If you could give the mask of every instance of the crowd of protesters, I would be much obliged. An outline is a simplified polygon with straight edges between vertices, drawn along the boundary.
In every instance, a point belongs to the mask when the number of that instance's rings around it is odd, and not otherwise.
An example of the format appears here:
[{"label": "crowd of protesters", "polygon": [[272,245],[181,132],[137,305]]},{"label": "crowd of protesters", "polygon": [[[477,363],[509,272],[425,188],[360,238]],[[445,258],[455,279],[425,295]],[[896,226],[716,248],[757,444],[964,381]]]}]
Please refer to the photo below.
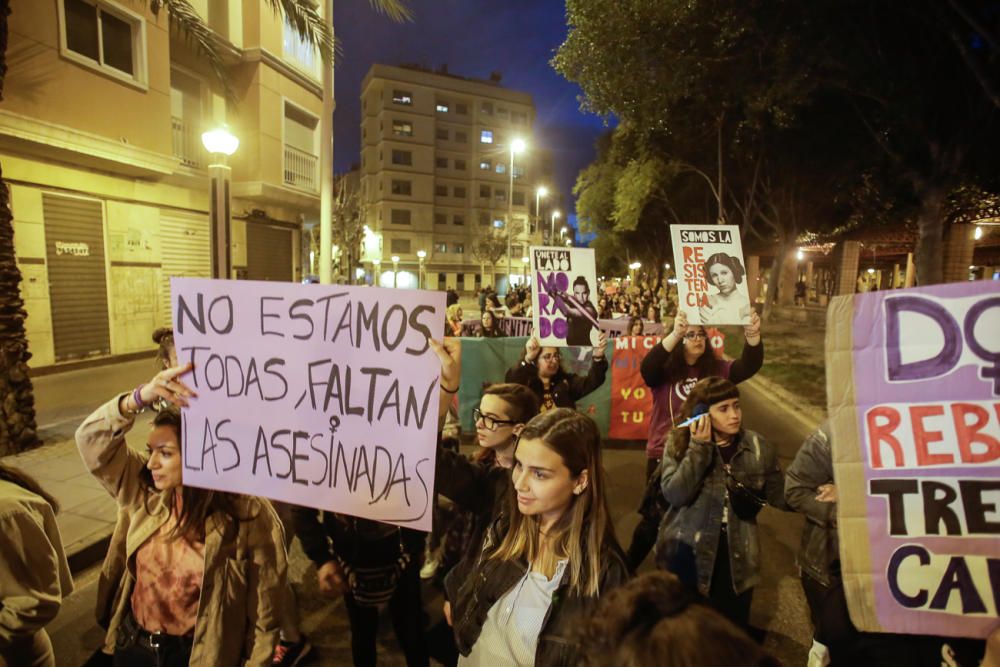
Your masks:
[{"label": "crowd of protesters", "polygon": [[[763,507],[807,516],[798,562],[816,636],[808,665],[998,665],[993,644],[983,659],[983,642],[950,642],[949,664],[932,655],[941,642],[861,633],[850,623],[840,574],[830,430],[823,424],[804,444],[785,474],[767,433],[744,428],[739,386],[765,363],[760,319],[752,313],[740,359],[725,361],[711,352],[704,327],[689,324],[668,286],[640,282],[626,287],[599,286],[598,317],[629,318],[628,335],[640,335],[646,322],[662,324],[667,332],[642,361],[641,378],[654,397],[647,442],[642,518],[625,552],[614,533],[599,427],[575,405],[606,381],[606,333],[599,334],[586,374],[573,374],[562,365],[563,348],[544,347],[531,335],[502,383],[484,386],[473,414],[478,453],[468,458],[439,435],[435,492],[452,504],[455,516],[441,541],[452,541],[452,559],[442,558],[445,631],[426,634],[420,572],[427,554],[423,532],[308,508],[284,508],[261,498],[189,487],[182,482],[181,410],[196,393],[185,381],[192,365],[177,363],[170,330],[158,332],[159,367],[149,382],[111,397],[82,422],[75,436],[84,464],[118,504],[118,521],[101,574],[98,614],[114,665],[296,665],[309,653],[310,644],[290,619],[297,603],[287,581],[287,548],[293,535],[315,566],[319,593],[343,598],[349,620],[354,665],[375,665],[379,611],[387,607],[408,667],[427,666],[432,656],[446,665],[478,666],[533,665],[719,666],[780,664],[761,647],[749,610],[767,558],[756,521]],[[44,627],[73,588],[54,517],[59,505],[34,479],[0,464],[0,667],[57,664]],[[463,308],[450,295],[443,338],[429,341],[440,362],[439,433],[444,434],[461,378]],[[530,291],[520,287],[501,299],[489,287],[480,293],[479,337],[499,337],[499,318],[531,316]],[[144,454],[128,448],[124,436],[146,409],[155,411]],[[655,544],[655,568],[635,577]]]}]

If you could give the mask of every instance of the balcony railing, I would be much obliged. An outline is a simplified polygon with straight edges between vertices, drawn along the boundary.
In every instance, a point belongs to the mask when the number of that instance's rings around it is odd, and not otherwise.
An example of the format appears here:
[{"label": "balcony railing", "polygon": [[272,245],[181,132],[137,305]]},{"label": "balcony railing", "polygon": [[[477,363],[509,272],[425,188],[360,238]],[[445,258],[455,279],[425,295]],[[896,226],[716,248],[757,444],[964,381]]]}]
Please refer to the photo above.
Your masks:
[{"label": "balcony railing", "polygon": [[172,145],[173,155],[178,158],[183,165],[194,168],[201,168],[204,163],[202,146],[193,125],[178,117],[172,117]]},{"label": "balcony railing", "polygon": [[318,158],[319,157],[286,144],[284,152],[284,183],[291,186],[313,192],[318,191]]}]

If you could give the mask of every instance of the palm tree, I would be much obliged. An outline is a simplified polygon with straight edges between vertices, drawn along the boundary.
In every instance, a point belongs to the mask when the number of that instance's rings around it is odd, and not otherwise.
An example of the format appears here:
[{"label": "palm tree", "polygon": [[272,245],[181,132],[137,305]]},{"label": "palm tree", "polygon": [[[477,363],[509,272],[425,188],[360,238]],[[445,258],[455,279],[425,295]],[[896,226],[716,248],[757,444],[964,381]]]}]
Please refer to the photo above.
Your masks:
[{"label": "palm tree", "polygon": [[[32,386],[28,369],[30,357],[24,325],[27,315],[20,294],[21,273],[16,263],[9,189],[3,179],[0,164],[0,456],[24,450],[39,444]],[[229,96],[232,97],[226,69],[216,47],[216,36],[187,0],[144,0],[154,15],[165,9],[171,20],[171,25],[183,35],[205,59]],[[337,49],[331,23],[324,20],[318,11],[314,0],[262,0],[293,27],[302,39],[319,50],[325,63],[330,64]],[[0,0],[0,102],[3,98],[3,85],[7,69],[8,19],[11,12],[10,0]],[[396,21],[408,20],[411,16],[404,0],[368,0],[374,9]]]}]

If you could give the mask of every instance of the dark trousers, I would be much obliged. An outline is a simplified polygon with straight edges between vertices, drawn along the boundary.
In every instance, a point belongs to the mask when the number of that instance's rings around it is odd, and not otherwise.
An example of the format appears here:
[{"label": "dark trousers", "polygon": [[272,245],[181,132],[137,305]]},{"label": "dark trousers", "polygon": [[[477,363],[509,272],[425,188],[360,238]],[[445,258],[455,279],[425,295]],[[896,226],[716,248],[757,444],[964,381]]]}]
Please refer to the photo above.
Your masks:
[{"label": "dark trousers", "polygon": [[[650,516],[648,512],[640,511],[641,518],[633,532],[630,544],[626,553],[626,561],[629,567],[633,572],[637,570],[655,545],[659,527],[659,517]],[[660,464],[660,459],[647,459],[646,472],[647,485],[655,482],[650,479]]]},{"label": "dark trousers", "polygon": [[740,593],[735,593],[731,569],[727,533],[724,529],[721,534],[714,566],[709,594],[710,602],[714,608],[744,630],[750,632],[749,619],[753,593],[752,588]]},{"label": "dark trousers", "polygon": [[[408,667],[429,667],[428,652],[423,631],[423,616],[418,561],[413,561],[404,571],[388,606],[396,637],[405,656]],[[351,644],[354,667],[374,667],[376,663],[376,640],[379,612],[377,607],[363,606],[356,603],[352,595],[348,593],[344,598],[351,626]]]}]

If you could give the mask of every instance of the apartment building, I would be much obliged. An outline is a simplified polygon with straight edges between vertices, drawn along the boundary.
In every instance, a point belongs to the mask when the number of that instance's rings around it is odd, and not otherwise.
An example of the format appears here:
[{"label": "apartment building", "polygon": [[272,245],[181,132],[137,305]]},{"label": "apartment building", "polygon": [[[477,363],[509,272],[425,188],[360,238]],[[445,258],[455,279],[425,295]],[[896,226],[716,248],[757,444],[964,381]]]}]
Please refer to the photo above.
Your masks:
[{"label": "apartment building", "polygon": [[[510,222],[514,282],[523,276],[522,259],[529,245],[542,243],[535,209],[535,186],[540,177],[539,152],[533,134],[535,110],[531,95],[501,87],[498,76],[488,81],[468,79],[448,73],[446,67],[436,72],[414,66],[375,65],[370,68],[362,84],[361,159],[361,187],[367,224],[380,243],[365,243],[366,267],[385,286],[393,285],[392,256],[398,257],[397,285],[415,286],[424,252],[424,288],[472,291],[492,281],[491,267],[474,257],[473,247],[484,234],[505,235]],[[495,269],[501,291],[507,275],[506,253]],[[511,142],[523,139],[527,150],[515,156],[511,172]]]},{"label": "apartment building", "polygon": [[11,16],[5,98],[0,106],[0,163],[12,194],[17,261],[24,278],[22,293],[28,311],[27,330],[35,370],[87,359],[149,351],[154,327],[170,324],[169,277],[210,275],[207,156],[201,146],[201,132],[225,122],[242,143],[231,159],[234,277],[293,281],[300,277],[300,226],[319,217],[319,117],[322,109],[320,60],[265,3],[239,0],[190,0],[214,33],[232,91],[229,99],[206,63],[172,27],[165,9],[153,15],[146,4],[119,0],[52,0],[16,3]]}]

